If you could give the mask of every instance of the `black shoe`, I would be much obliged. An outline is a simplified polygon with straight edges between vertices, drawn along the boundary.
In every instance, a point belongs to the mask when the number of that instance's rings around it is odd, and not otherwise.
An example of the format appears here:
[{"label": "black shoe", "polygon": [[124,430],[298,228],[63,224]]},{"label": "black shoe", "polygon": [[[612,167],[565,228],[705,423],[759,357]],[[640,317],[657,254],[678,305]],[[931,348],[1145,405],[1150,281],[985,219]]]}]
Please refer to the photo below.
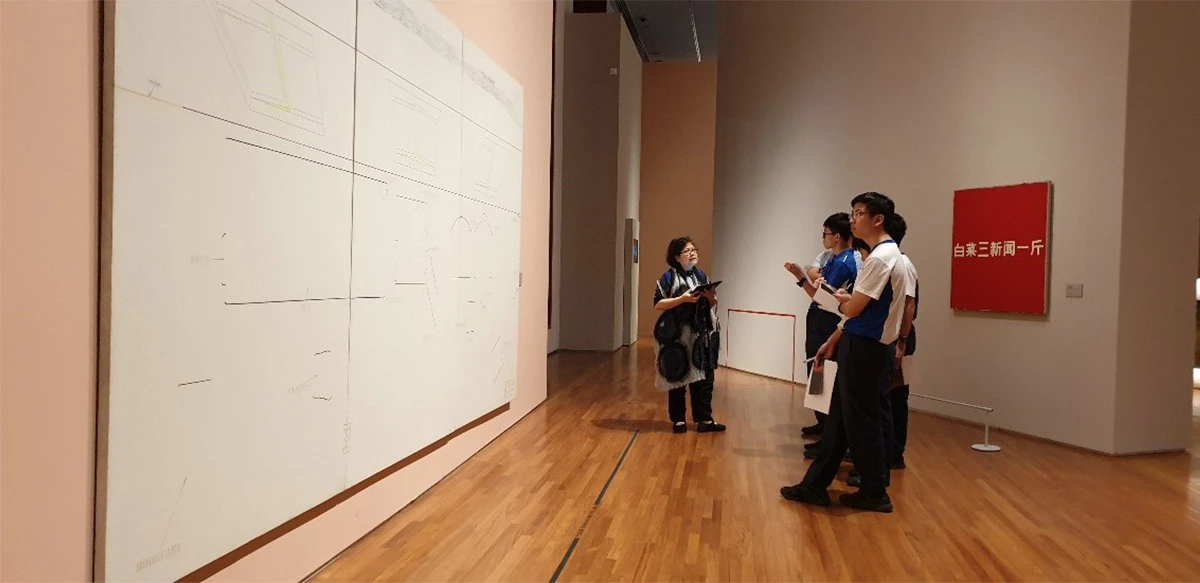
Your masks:
[{"label": "black shoe", "polygon": [[818,449],[821,443],[820,441],[815,441],[817,442],[808,443],[804,445],[804,450],[814,450]]},{"label": "black shoe", "polygon": [[862,510],[885,513],[889,513],[893,512],[894,508],[888,495],[885,493],[879,496],[870,497],[862,495],[861,491],[850,494],[844,494],[839,497],[840,504],[847,507]]},{"label": "black shoe", "polygon": [[710,432],[721,432],[726,430],[726,426],[722,424],[711,421],[701,422],[697,424],[697,432],[701,433]]},{"label": "black shoe", "polygon": [[687,430],[687,426],[685,422],[678,422],[674,423],[673,430],[674,433],[685,433]]},{"label": "black shoe", "polygon": [[815,435],[819,436],[822,432],[823,427],[820,423],[802,428],[801,432],[802,436],[811,436]]},{"label": "black shoe", "polygon": [[895,461],[891,464],[891,469],[905,469],[906,465],[905,460],[901,457],[897,457]]},{"label": "black shoe", "polygon": [[804,459],[811,459],[815,460],[818,455],[818,449],[805,449],[804,453],[803,455]]},{"label": "black shoe", "polygon": [[784,486],[780,490],[781,495],[786,499],[812,505],[827,507],[832,505],[832,501],[825,489],[818,492],[810,490],[801,483],[793,486]]}]

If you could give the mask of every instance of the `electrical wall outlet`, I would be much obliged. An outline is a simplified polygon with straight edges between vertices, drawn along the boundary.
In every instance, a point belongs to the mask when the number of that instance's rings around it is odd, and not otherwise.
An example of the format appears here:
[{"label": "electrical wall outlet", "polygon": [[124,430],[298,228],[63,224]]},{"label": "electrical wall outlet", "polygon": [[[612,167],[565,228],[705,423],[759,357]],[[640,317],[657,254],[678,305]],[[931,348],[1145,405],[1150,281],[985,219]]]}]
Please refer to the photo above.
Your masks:
[{"label": "electrical wall outlet", "polygon": [[1080,283],[1076,284],[1067,284],[1066,289],[1066,298],[1074,298],[1076,299],[1084,297],[1084,285]]}]

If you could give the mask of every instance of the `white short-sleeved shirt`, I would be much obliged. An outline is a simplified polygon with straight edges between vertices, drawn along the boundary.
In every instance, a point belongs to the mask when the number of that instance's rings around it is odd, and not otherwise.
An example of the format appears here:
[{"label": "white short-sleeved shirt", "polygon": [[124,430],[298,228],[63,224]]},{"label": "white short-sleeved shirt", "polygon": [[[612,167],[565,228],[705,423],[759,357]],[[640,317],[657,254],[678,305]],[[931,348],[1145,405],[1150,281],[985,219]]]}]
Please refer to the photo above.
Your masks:
[{"label": "white short-sleeved shirt", "polygon": [[904,291],[904,295],[916,299],[917,273],[916,268],[907,255],[901,254],[901,257],[908,276],[906,280],[906,287]]},{"label": "white short-sleeved shirt", "polygon": [[885,344],[890,344],[898,338],[904,311],[905,299],[911,287],[915,297],[915,268],[910,269],[894,240],[880,242],[871,252],[868,259],[864,262],[855,284],[855,293],[861,292],[869,297],[870,301],[861,314],[846,321],[843,328],[846,332],[873,339]]},{"label": "white short-sleeved shirt", "polygon": [[[812,267],[822,268],[832,259],[837,255],[831,250],[824,250],[817,255],[812,264]],[[855,252],[853,256],[856,266],[856,271],[861,272],[863,265],[863,260],[860,253]]]},{"label": "white short-sleeved shirt", "polygon": [[816,257],[813,262],[811,266],[819,269],[824,267],[827,262],[834,257],[834,255],[831,250],[826,249],[820,252]]}]

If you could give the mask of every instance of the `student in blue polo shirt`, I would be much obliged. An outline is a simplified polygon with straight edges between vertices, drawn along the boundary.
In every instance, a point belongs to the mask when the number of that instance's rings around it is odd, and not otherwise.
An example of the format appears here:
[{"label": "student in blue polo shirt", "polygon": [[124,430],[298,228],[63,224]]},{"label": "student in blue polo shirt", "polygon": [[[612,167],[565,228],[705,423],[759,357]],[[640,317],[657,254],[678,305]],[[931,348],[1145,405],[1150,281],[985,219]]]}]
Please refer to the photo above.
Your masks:
[{"label": "student in blue polo shirt", "polygon": [[[809,283],[809,278],[823,280],[835,289],[842,288],[857,277],[858,265],[862,262],[851,248],[851,233],[848,213],[843,212],[831,215],[823,222],[822,242],[824,250],[815,263],[820,263],[819,269],[811,268],[806,272],[799,264],[788,262],[783,267],[796,278],[798,286],[802,287],[811,299],[817,290]],[[812,359],[818,350],[831,336],[841,319],[840,315],[821,309],[817,302],[811,302],[806,317],[806,359]],[[802,435],[821,435],[825,414],[816,412],[817,424],[802,428]],[[816,443],[806,446],[806,456],[817,447]],[[810,373],[812,366],[810,362],[807,367]]]},{"label": "student in blue polo shirt", "polygon": [[781,494],[787,499],[826,507],[832,503],[826,490],[834,479],[847,449],[853,452],[853,464],[862,477],[862,486],[856,493],[843,495],[838,500],[843,506],[879,512],[892,512],[893,506],[888,496],[880,392],[882,383],[890,381],[893,344],[898,338],[904,311],[909,273],[895,242],[886,230],[895,209],[894,203],[884,195],[870,191],[852,199],[851,227],[854,236],[870,244],[871,250],[855,282],[853,295],[840,291],[837,296],[842,314],[847,318],[840,330],[817,353],[818,366],[837,348],[838,369],[833,398],[821,448],[801,483],[781,488]]}]

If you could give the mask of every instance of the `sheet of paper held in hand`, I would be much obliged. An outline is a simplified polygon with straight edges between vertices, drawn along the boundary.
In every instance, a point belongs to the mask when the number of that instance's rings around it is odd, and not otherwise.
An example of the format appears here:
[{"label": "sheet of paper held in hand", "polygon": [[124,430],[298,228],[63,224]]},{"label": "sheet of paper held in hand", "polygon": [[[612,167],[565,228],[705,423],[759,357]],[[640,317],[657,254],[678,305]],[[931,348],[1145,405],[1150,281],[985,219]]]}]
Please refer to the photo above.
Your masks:
[{"label": "sheet of paper held in hand", "polygon": [[818,287],[812,299],[818,303],[819,307],[824,310],[840,316],[839,307],[840,303],[829,290],[828,286]]},{"label": "sheet of paper held in hand", "polygon": [[837,372],[837,362],[826,360],[823,367],[823,371],[819,372],[814,368],[810,375],[804,402],[805,407],[828,415],[832,399],[833,390]]},{"label": "sheet of paper held in hand", "polygon": [[820,308],[828,312],[836,314],[840,316],[839,307],[839,303],[833,294],[836,290],[827,284],[819,284],[810,278],[805,273],[805,278],[810,285],[816,289],[815,293],[812,297],[813,301],[817,303]]}]

